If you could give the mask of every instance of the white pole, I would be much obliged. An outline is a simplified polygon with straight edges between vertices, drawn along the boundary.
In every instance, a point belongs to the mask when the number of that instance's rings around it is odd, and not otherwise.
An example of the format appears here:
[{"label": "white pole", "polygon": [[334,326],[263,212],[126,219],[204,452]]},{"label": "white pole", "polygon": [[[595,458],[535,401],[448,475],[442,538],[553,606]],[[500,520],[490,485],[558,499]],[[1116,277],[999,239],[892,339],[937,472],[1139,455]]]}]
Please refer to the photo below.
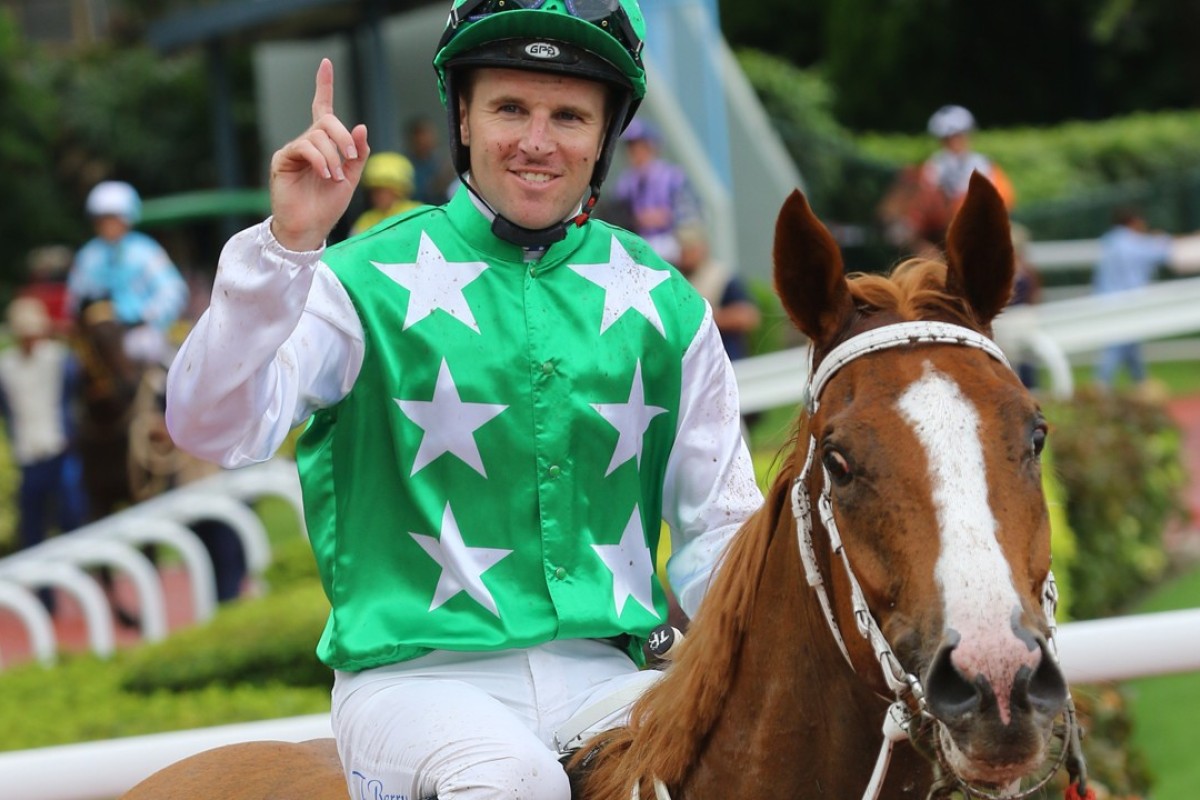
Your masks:
[{"label": "white pole", "polygon": [[1056,638],[1061,666],[1069,683],[1087,683],[1101,681],[1111,681],[1200,670],[1200,608],[1180,611],[1163,612],[1068,623],[1060,627]]}]

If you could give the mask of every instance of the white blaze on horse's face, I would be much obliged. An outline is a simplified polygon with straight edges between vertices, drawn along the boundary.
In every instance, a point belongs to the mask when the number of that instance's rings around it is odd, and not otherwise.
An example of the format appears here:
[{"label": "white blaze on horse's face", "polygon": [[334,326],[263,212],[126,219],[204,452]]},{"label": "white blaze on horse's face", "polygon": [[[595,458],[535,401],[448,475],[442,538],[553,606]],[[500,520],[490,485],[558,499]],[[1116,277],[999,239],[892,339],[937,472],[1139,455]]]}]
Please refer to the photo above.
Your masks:
[{"label": "white blaze on horse's face", "polygon": [[997,539],[997,522],[991,507],[978,412],[953,380],[926,362],[923,376],[908,387],[896,404],[925,451],[939,531],[940,548],[934,573],[941,592],[945,628],[961,636],[953,653],[953,665],[969,680],[982,675],[993,687],[1001,720],[1006,726],[1011,718],[1010,695],[1015,678],[1023,666],[1035,671],[1042,655],[1035,643],[1018,637],[1014,630],[1014,617],[1020,613],[1021,601],[1008,563]]}]

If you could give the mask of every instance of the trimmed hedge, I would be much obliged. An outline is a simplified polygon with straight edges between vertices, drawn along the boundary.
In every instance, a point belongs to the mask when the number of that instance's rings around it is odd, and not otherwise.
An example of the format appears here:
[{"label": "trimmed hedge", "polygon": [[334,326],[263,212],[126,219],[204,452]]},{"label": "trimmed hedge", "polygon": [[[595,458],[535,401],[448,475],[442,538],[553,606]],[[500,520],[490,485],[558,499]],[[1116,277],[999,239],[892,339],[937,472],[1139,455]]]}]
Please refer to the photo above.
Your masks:
[{"label": "trimmed hedge", "polygon": [[[7,670],[0,675],[0,750],[17,750],[299,715],[329,711],[329,688],[288,686],[278,683],[213,686],[186,692],[160,690],[148,694],[128,692],[121,687],[125,656],[121,654],[108,661],[91,656],[66,657],[51,671],[32,664]],[[220,647],[215,637],[212,646]]]},{"label": "trimmed hedge", "polygon": [[[1194,134],[1200,126],[1200,110],[1135,114],[1096,122],[1073,122],[1055,126],[979,130],[973,137],[974,148],[995,160],[1008,174],[1018,194],[1014,217],[1026,224],[1038,239],[1096,237],[1108,227],[1112,209],[1118,205],[1139,204],[1157,227],[1180,232],[1200,228],[1200,138]],[[804,70],[774,56],[756,50],[740,50],[737,58],[804,178],[810,201],[824,219],[874,226],[876,208],[899,168],[924,161],[938,145],[925,131],[900,135],[852,131],[839,124],[833,115],[834,92],[818,69]],[[882,251],[867,253],[867,259],[890,261]]]},{"label": "trimmed hedge", "polygon": [[1181,497],[1188,480],[1182,460],[1181,433],[1162,405],[1130,392],[1108,393],[1084,386],[1069,403],[1048,403],[1047,416],[1052,422],[1051,440],[1055,455],[1055,471],[1065,493],[1066,515],[1077,541],[1077,555],[1066,564],[1072,591],[1068,611],[1073,619],[1089,619],[1121,613],[1137,596],[1162,578],[1169,566],[1162,539],[1165,528],[1185,513]]},{"label": "trimmed hedge", "polygon": [[273,562],[264,577],[271,591],[262,598],[247,598],[221,606],[209,623],[177,632],[164,641],[119,652],[107,661],[90,655],[67,655],[51,670],[32,664],[0,672],[0,750],[21,749],[315,713],[328,712],[332,672],[314,656],[328,610],[307,540],[289,535],[273,545]]},{"label": "trimmed hedge", "polygon": [[121,676],[120,686],[123,691],[146,694],[161,690],[181,692],[215,686],[262,685],[274,683],[296,686],[332,687],[332,672],[315,656],[314,649],[328,615],[328,605],[317,581],[310,580],[256,599],[239,601],[226,607],[207,625],[177,632],[164,641],[132,651]]}]

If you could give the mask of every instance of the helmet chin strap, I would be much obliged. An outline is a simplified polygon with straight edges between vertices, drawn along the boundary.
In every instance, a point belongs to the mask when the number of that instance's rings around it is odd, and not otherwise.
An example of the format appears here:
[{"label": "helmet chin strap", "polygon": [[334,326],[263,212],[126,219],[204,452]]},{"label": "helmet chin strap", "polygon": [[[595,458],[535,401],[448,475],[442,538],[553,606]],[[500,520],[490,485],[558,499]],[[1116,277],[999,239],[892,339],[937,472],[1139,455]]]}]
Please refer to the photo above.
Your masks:
[{"label": "helmet chin strap", "polygon": [[498,212],[475,188],[464,175],[459,177],[467,189],[493,216],[491,231],[498,238],[525,249],[546,248],[564,239],[570,226],[581,226],[586,223],[598,198],[598,190],[593,185],[589,198],[583,203],[579,212],[572,216],[545,228],[535,229],[524,227],[508,219]]},{"label": "helmet chin strap", "polygon": [[492,233],[499,238],[526,249],[547,247],[565,238],[567,230],[567,223],[561,222],[547,228],[539,229],[530,229],[518,225],[500,215],[496,215],[491,226]]}]

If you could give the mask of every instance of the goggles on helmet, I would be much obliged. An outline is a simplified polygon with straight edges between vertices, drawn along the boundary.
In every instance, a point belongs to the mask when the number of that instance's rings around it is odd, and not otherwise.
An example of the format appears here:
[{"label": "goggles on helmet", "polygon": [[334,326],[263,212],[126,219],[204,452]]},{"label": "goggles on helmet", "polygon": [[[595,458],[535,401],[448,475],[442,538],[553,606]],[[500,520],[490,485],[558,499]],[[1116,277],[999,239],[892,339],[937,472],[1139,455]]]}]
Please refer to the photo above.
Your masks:
[{"label": "goggles on helmet", "polygon": [[[636,33],[628,15],[619,0],[562,0],[570,16],[592,23],[608,33],[624,46],[639,67],[643,64],[640,57],[645,43]],[[451,10],[448,24],[438,45],[439,50],[446,46],[456,33],[460,25],[478,20],[493,14],[511,10],[536,10],[543,6],[547,0],[468,0]]]}]

